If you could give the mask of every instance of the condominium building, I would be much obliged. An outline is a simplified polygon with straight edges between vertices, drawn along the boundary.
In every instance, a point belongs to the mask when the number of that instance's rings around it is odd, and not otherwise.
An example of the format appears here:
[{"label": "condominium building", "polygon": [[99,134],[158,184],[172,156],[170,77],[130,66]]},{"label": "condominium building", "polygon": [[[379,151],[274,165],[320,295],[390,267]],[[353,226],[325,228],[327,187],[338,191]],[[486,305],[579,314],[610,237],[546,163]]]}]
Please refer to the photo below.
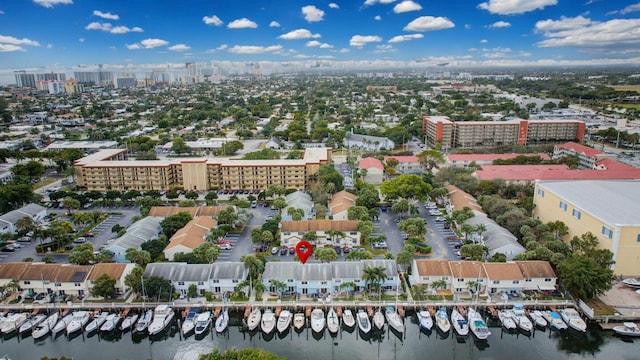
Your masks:
[{"label": "condominium building", "polygon": [[78,185],[84,186],[89,190],[105,191],[110,190],[137,190],[141,191],[156,190],[166,190],[176,188],[200,191],[215,189],[255,190],[266,189],[273,185],[283,186],[287,189],[307,189],[310,178],[317,173],[321,165],[330,164],[331,148],[306,148],[303,159],[287,160],[239,160],[224,158],[177,158],[157,160],[127,160],[127,149],[106,149],[80,159],[75,162]]},{"label": "condominium building", "polygon": [[608,154],[590,147],[573,142],[569,142],[564,144],[559,144],[555,146],[552,158],[554,161],[569,156],[574,156],[577,160],[579,169],[596,169],[598,161],[605,159],[610,159],[615,160],[618,156],[615,154]]}]

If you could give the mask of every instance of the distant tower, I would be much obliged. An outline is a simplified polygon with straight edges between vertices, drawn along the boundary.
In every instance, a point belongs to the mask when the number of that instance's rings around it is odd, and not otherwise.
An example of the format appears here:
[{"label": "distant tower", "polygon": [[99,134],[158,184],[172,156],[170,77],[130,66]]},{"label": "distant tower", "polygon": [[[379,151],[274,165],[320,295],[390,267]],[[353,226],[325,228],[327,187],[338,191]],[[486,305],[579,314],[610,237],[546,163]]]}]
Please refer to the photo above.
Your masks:
[{"label": "distant tower", "polygon": [[254,64],[253,62],[252,75],[258,77],[262,75],[259,63],[255,62]]}]

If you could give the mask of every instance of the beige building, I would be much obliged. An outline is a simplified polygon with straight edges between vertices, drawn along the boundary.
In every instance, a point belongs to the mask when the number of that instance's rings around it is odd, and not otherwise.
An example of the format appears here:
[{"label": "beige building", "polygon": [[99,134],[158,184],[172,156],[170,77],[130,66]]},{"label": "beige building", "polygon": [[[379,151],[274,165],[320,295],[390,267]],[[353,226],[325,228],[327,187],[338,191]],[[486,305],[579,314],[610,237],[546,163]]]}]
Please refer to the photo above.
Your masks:
[{"label": "beige building", "polygon": [[171,238],[168,244],[163,251],[166,259],[173,260],[176,254],[181,253],[191,253],[193,250],[206,241],[206,237],[209,231],[216,226],[217,221],[208,216],[201,216],[192,220],[174,234]]},{"label": "beige building", "polygon": [[333,195],[333,196],[328,206],[328,208],[333,219],[334,220],[348,220],[348,209],[351,207],[356,206],[356,202],[357,196],[349,192],[343,190]]},{"label": "beige building", "polygon": [[282,221],[280,224],[280,241],[283,246],[296,246],[298,242],[302,240],[305,233],[312,231],[316,233],[315,247],[332,246],[346,246],[351,247],[360,245],[360,233],[357,229],[357,225],[359,221],[353,220],[305,220],[303,221]]}]

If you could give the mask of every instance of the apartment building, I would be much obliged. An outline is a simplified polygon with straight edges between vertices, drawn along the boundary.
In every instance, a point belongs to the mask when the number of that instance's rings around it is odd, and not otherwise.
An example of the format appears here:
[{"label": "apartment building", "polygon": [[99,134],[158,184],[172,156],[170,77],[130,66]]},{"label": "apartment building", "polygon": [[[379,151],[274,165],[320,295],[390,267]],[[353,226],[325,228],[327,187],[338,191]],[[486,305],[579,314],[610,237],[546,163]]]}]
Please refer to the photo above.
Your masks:
[{"label": "apartment building", "polygon": [[318,172],[321,165],[330,164],[331,148],[310,148],[305,150],[304,159],[286,160],[239,160],[224,158],[177,158],[157,160],[127,160],[127,149],[106,149],[77,160],[74,165],[76,168],[78,185],[84,186],[89,190],[105,191],[110,190],[137,190],[141,191],[156,190],[165,190],[176,188],[199,191],[214,189],[236,189],[255,190],[266,189],[270,186],[277,185],[290,189],[305,189],[311,177]]},{"label": "apartment building", "polygon": [[554,147],[554,151],[552,157],[553,160],[557,160],[569,156],[577,158],[579,169],[593,169],[597,168],[597,164],[600,160],[607,159],[615,160],[617,156],[616,154],[608,154],[590,147],[573,142],[569,142],[564,144],[559,144]]}]

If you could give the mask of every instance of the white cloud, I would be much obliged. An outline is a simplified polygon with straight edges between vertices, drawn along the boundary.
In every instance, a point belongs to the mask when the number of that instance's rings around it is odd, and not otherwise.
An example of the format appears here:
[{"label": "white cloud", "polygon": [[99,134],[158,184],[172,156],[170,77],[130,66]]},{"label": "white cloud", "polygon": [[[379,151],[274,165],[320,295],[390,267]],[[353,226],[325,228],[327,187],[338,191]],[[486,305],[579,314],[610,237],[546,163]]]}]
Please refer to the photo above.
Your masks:
[{"label": "white cloud", "polygon": [[514,14],[519,14],[541,9],[547,6],[557,5],[558,0],[489,0],[489,2],[483,2],[477,6],[481,9],[486,10],[493,14],[507,15]]},{"label": "white cloud", "polygon": [[377,4],[389,4],[395,2],[395,0],[366,0],[364,4],[364,6],[371,6]]},{"label": "white cloud", "polygon": [[0,10],[0,15],[4,15],[5,14],[4,11]]},{"label": "white cloud", "polygon": [[422,16],[415,19],[408,24],[403,30],[408,31],[416,31],[420,32],[440,30],[455,27],[455,24],[445,17]]},{"label": "white cloud", "polygon": [[383,39],[379,36],[375,35],[369,35],[365,36],[359,35],[354,35],[350,40],[350,46],[354,47],[361,48],[367,44],[369,43],[376,42],[381,42],[382,40]]},{"label": "white cloud", "polygon": [[403,35],[395,36],[387,42],[391,43],[395,43],[413,40],[422,38],[425,36],[422,34],[411,34],[407,35]]},{"label": "white cloud", "polygon": [[227,25],[227,28],[232,29],[254,28],[258,27],[257,23],[254,22],[249,19],[245,18],[240,18],[242,19],[238,19],[231,22]]},{"label": "white cloud", "polygon": [[511,23],[504,21],[498,21],[494,23],[488,26],[488,27],[493,29],[498,28],[507,28],[511,26]]},{"label": "white cloud", "polygon": [[470,30],[472,28],[471,24],[465,24],[464,27],[466,30]]},{"label": "white cloud", "polygon": [[53,44],[49,43],[47,45],[47,49],[49,49],[53,48]]},{"label": "white cloud", "polygon": [[374,18],[374,20],[379,21],[383,18],[379,15],[376,15]]},{"label": "white cloud", "polygon": [[376,50],[374,50],[374,53],[381,53],[394,52],[398,50],[394,49],[391,45],[377,45],[376,48]]},{"label": "white cloud", "polygon": [[40,5],[46,8],[52,8],[56,5],[66,5],[73,4],[73,0],[33,0],[36,4]]},{"label": "white cloud", "polygon": [[626,14],[628,13],[640,11],[640,3],[635,4],[631,5],[630,5],[626,7],[622,10],[619,12],[622,14]]},{"label": "white cloud", "polygon": [[109,23],[92,22],[86,26],[85,29],[88,30],[96,30],[109,31],[112,29],[112,25]]},{"label": "white cloud", "polygon": [[307,48],[308,47],[318,47],[324,49],[330,49],[334,46],[327,43],[323,43],[316,40],[312,40],[306,43]]},{"label": "white cloud", "polygon": [[116,26],[110,30],[110,33],[117,34],[125,34],[131,32],[143,32],[143,29],[139,27],[127,28],[129,27],[123,26]]},{"label": "white cloud", "polygon": [[538,21],[535,25],[536,32],[550,32],[562,30],[569,30],[574,29],[581,28],[588,25],[592,23],[591,19],[579,16],[573,18],[563,17],[559,20],[553,20],[549,19],[540,21]]},{"label": "white cloud", "polygon": [[280,27],[281,25],[276,21],[271,21],[269,25],[269,27]]},{"label": "white cloud", "polygon": [[218,50],[224,50],[228,48],[228,45],[227,44],[223,44],[221,45],[217,48],[215,49]]},{"label": "white cloud", "polygon": [[129,28],[125,26],[119,26],[113,27],[111,23],[92,22],[85,27],[86,30],[99,30],[116,34],[125,34],[131,32],[143,32],[143,28],[137,27]]},{"label": "white cloud", "polygon": [[603,22],[593,21],[580,16],[575,18],[562,18],[559,20],[546,20],[537,22],[535,27],[537,32],[542,32],[546,39],[536,44],[541,47],[563,47],[568,46],[589,48],[592,49],[607,49],[622,48],[627,49],[640,46],[640,37],[636,34],[640,33],[640,19],[616,19]]},{"label": "white cloud", "polygon": [[351,50],[348,48],[343,48],[339,50],[339,53],[349,53]]},{"label": "white cloud", "polygon": [[203,19],[202,19],[205,24],[210,25],[219,26],[223,25],[224,22],[218,17],[215,15],[211,16],[204,16]]},{"label": "white cloud", "polygon": [[27,38],[20,39],[10,36],[0,35],[0,43],[4,44],[19,45],[40,46],[40,45],[37,41],[31,40]]},{"label": "white cloud", "polygon": [[84,43],[85,42],[85,38],[79,38],[78,40],[80,43]]},{"label": "white cloud", "polygon": [[22,51],[26,51],[25,49],[20,46],[15,45],[11,44],[1,44],[0,42],[0,52],[9,52]]},{"label": "white cloud", "polygon": [[98,10],[94,10],[93,13],[93,15],[106,19],[113,20],[119,20],[120,16],[116,14],[106,13],[103,12]]},{"label": "white cloud", "polygon": [[285,34],[279,36],[278,38],[286,40],[293,40],[304,39],[315,38],[319,38],[322,36],[319,34],[312,34],[309,30],[305,29],[297,29],[292,31]]},{"label": "white cloud", "polygon": [[301,10],[304,15],[305,20],[309,22],[317,22],[322,21],[325,14],[324,10],[319,9],[312,5],[303,6]]},{"label": "white cloud", "polygon": [[191,47],[190,47],[185,44],[177,44],[168,48],[168,50],[181,52],[182,51],[187,51],[191,49]]},{"label": "white cloud", "polygon": [[148,49],[150,49],[162,46],[168,45],[169,43],[168,41],[160,39],[153,39],[149,38],[151,39],[146,39],[142,41],[141,40],[141,45]]},{"label": "white cloud", "polygon": [[227,50],[231,53],[238,54],[260,54],[271,53],[279,51],[283,48],[281,45],[274,45],[265,47],[263,46],[240,46],[237,45]]},{"label": "white cloud", "polygon": [[143,47],[139,44],[136,43],[132,44],[126,44],[126,47],[130,50],[137,50],[142,48]]},{"label": "white cloud", "polygon": [[335,9],[339,9],[339,5],[335,3],[329,3],[329,8]]},{"label": "white cloud", "polygon": [[479,50],[476,48],[470,48],[469,47],[468,52],[476,52]]},{"label": "white cloud", "polygon": [[395,13],[402,13],[422,10],[422,6],[419,4],[413,1],[409,0],[405,0],[400,3],[394,6],[394,9],[393,9]]},{"label": "white cloud", "polygon": [[487,43],[488,43],[488,40],[487,39],[483,39],[479,41],[481,42],[479,43],[484,43],[482,44]]}]

